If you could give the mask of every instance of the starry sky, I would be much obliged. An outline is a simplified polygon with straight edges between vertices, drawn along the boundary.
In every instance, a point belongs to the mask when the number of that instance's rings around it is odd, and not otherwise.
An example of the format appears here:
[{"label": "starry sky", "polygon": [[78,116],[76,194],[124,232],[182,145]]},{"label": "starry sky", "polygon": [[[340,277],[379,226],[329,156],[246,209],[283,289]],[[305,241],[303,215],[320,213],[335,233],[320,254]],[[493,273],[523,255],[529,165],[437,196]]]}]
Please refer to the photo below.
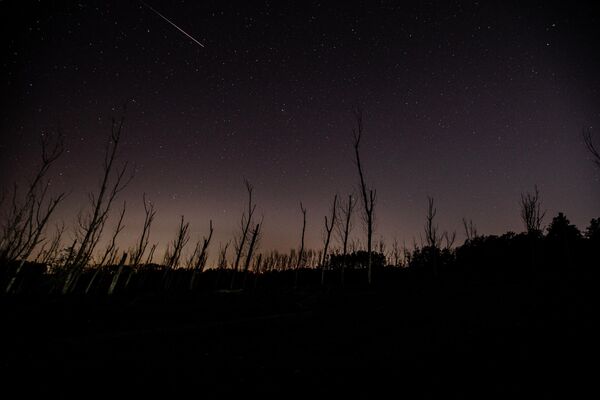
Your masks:
[{"label": "starry sky", "polygon": [[[141,194],[145,192],[158,211],[150,240],[162,248],[175,232],[181,213],[191,222],[192,240],[206,233],[210,218],[216,227],[213,248],[232,237],[246,203],[244,177],[254,184],[258,215],[265,217],[261,250],[298,247],[302,219],[299,201],[307,208],[307,247],[322,247],[323,221],[335,193],[344,198],[358,187],[358,175],[353,161],[351,108],[358,105],[364,110],[363,162],[367,183],[378,191],[375,238],[410,243],[422,233],[429,195],[435,197],[440,230],[458,230],[458,244],[463,242],[461,218],[472,219],[481,233],[492,234],[523,230],[519,217],[519,194],[538,185],[549,219],[561,210],[582,229],[600,213],[600,177],[582,143],[581,129],[591,127],[600,143],[600,44],[600,14],[585,2],[461,1],[386,1],[325,3],[305,2],[147,1],[150,5],[206,47],[201,47],[138,1],[0,1],[0,13],[8,21],[2,28],[0,180],[2,186],[31,177],[39,155],[38,137],[44,132],[60,130],[65,138],[66,152],[51,172],[53,191],[70,193],[55,217],[70,226],[86,203],[86,193],[96,190],[111,118],[120,116],[123,103],[128,105],[119,161],[135,166],[135,178],[120,198],[127,201],[126,228],[121,237],[122,248],[132,245],[142,222]],[[357,220],[352,239],[364,241],[364,232]]]}]

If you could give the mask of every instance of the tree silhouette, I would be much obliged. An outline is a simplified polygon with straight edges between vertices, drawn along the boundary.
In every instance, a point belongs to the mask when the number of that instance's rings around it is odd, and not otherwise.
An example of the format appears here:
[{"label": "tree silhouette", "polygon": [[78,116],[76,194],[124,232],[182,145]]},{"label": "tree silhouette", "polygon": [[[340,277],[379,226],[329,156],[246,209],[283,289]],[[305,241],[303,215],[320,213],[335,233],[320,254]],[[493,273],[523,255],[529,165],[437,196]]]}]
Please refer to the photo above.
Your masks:
[{"label": "tree silhouette", "polygon": [[562,212],[558,212],[560,213],[555,217],[553,219],[548,228],[546,237],[550,240],[556,240],[567,241],[571,242],[581,238],[581,233],[577,227],[570,222]]},{"label": "tree silhouette", "polygon": [[37,246],[46,240],[43,236],[46,227],[57,206],[65,198],[65,193],[61,193],[54,197],[48,196],[49,182],[46,177],[53,164],[59,159],[63,152],[63,141],[60,135],[49,135],[43,134],[41,138],[41,163],[35,175],[28,185],[23,200],[19,200],[18,185],[14,183],[10,203],[6,208],[7,213],[4,217],[0,234],[0,263],[11,263],[17,260],[26,260]]},{"label": "tree silhouette", "polygon": [[336,218],[337,212],[337,194],[335,194],[333,202],[331,212],[331,217],[329,221],[326,215],[325,217],[325,239],[324,248],[322,256],[321,265],[322,270],[321,273],[321,285],[324,285],[325,270],[328,261],[327,257],[328,253],[328,249],[330,242],[332,230],[335,225]]},{"label": "tree silhouette", "polygon": [[205,268],[208,256],[208,251],[207,251],[211,241],[213,233],[213,224],[211,219],[209,222],[209,234],[203,238],[201,246],[199,241],[197,242],[191,257],[190,258],[191,262],[190,263],[192,270],[193,268],[192,277],[190,283],[190,290],[194,290],[194,284],[198,274],[203,272],[204,268]]},{"label": "tree silhouette", "polygon": [[245,179],[244,182],[248,196],[248,211],[243,213],[241,218],[239,230],[238,234],[234,238],[234,246],[236,253],[230,285],[230,289],[233,289],[235,281],[235,277],[238,270],[240,261],[243,256],[251,225],[253,224],[253,216],[256,208],[256,204],[253,204],[252,199],[253,187],[248,180]]},{"label": "tree silhouette", "polygon": [[163,264],[166,268],[166,272],[170,269],[176,268],[179,264],[183,249],[189,240],[189,222],[185,222],[183,214],[180,218],[180,223],[175,237],[171,243],[168,246],[165,252]]},{"label": "tree silhouette", "polygon": [[583,132],[582,136],[583,136],[584,143],[587,149],[592,156],[594,162],[599,169],[600,167],[600,154],[598,150],[596,148],[593,141],[591,129],[584,129]]},{"label": "tree silhouette", "polygon": [[[363,216],[367,231],[367,252],[370,256],[372,250],[372,242],[374,219],[374,207],[376,199],[376,192],[372,189],[368,188],[365,182],[364,175],[360,158],[360,154],[359,147],[363,132],[363,125],[362,112],[358,107],[354,111],[356,126],[353,130],[355,157],[360,180],[360,188],[362,196],[363,211],[364,212]],[[372,258],[369,256],[368,269],[368,283],[372,284]]]},{"label": "tree silhouette", "polygon": [[[340,241],[342,244],[342,257],[345,257],[348,253],[348,245],[349,235],[352,229],[352,217],[356,202],[352,194],[349,194],[347,203],[341,202],[340,207],[340,218],[337,219],[336,228],[336,232]],[[341,284],[344,285],[345,273],[345,267],[342,263],[341,274]]]},{"label": "tree silhouette", "polygon": [[123,191],[132,179],[133,175],[126,179],[125,174],[127,170],[127,162],[112,176],[124,124],[124,116],[118,121],[112,120],[110,137],[106,144],[103,165],[102,179],[99,186],[98,194],[89,193],[90,209],[87,213],[78,215],[78,225],[75,232],[75,238],[70,248],[70,252],[64,266],[69,271],[62,290],[63,294],[68,293],[74,289],[83,269],[89,262],[96,247],[100,240],[113,203],[119,193]]},{"label": "tree silhouette", "polygon": [[542,210],[542,202],[538,188],[534,185],[534,193],[529,193],[521,194],[520,206],[521,208],[521,218],[528,234],[541,234],[543,219],[547,211]]},{"label": "tree silhouette", "polygon": [[300,209],[302,213],[303,217],[303,221],[301,237],[301,244],[298,256],[298,259],[294,276],[294,287],[297,287],[298,281],[298,275],[300,266],[304,267],[304,244],[306,224],[306,214],[307,210],[306,210],[303,205],[300,201]]},{"label": "tree silhouette", "polygon": [[134,266],[139,265],[148,245],[151,226],[155,216],[156,212],[152,203],[146,200],[146,196],[144,192],[143,197],[143,203],[145,216],[141,234],[137,245],[134,249],[130,250],[130,263]]}]

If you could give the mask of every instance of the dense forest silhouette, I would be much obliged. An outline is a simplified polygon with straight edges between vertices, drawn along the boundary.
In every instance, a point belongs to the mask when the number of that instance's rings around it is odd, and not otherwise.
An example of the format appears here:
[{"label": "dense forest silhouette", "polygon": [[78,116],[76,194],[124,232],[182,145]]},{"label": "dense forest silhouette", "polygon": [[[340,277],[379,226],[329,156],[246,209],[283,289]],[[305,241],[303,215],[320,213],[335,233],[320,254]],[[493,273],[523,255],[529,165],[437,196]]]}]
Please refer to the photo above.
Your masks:
[{"label": "dense forest silhouette", "polygon": [[[429,197],[423,230],[410,246],[374,241],[376,190],[368,185],[360,154],[363,127],[361,110],[356,110],[353,140],[359,190],[357,195],[334,196],[329,215],[323,217],[323,246],[319,249],[305,249],[306,209],[300,201],[299,247],[287,253],[260,250],[264,221],[256,215],[253,185],[245,179],[247,203],[232,241],[214,246],[212,219],[202,240],[190,244],[189,224],[183,215],[162,259],[156,254],[157,244],[150,241],[156,210],[145,194],[141,196],[145,217],[135,245],[125,250],[118,245],[127,207],[118,198],[133,177],[126,163],[119,163],[118,151],[125,119],[114,120],[106,146],[98,186],[72,229],[59,224],[53,232],[49,223],[66,194],[49,194],[48,180],[54,163],[63,154],[62,138],[43,136],[40,169],[23,189],[16,185],[2,200],[3,217],[0,244],[0,283],[6,335],[13,344],[4,365],[17,368],[31,362],[45,368],[58,365],[87,382],[92,378],[79,376],[76,365],[99,367],[110,365],[112,358],[134,364],[143,362],[168,363],[179,360],[182,366],[196,364],[195,356],[207,358],[203,379],[207,393],[218,393],[224,386],[241,387],[249,380],[261,387],[289,383],[289,375],[265,372],[259,368],[278,366],[295,369],[299,379],[332,389],[346,384],[325,377],[319,368],[365,367],[390,367],[419,376],[424,392],[461,394],[464,388],[457,379],[446,380],[454,361],[470,365],[463,371],[487,371],[489,383],[501,393],[520,393],[524,383],[537,382],[530,377],[495,381],[507,368],[519,374],[532,367],[552,378],[559,366],[578,364],[577,355],[585,351],[593,318],[592,296],[597,283],[600,254],[600,218],[595,218],[581,231],[562,212],[547,221],[542,196],[537,187],[517,200],[524,231],[491,236],[479,232],[474,222],[463,218],[465,242],[457,245],[457,233],[439,230],[435,200]],[[583,133],[584,142],[598,168],[600,161],[590,130]],[[181,337],[181,342],[168,351],[156,343],[158,337]],[[361,218],[365,239],[359,243],[348,238]],[[285,336],[272,336],[258,327],[270,327]],[[118,218],[111,230],[106,222],[113,213]],[[61,386],[49,378],[45,384],[54,390]],[[140,348],[134,351],[128,335],[133,335]],[[99,334],[109,335],[106,343],[92,338]],[[179,390],[184,371],[170,390]],[[180,333],[187,330],[203,340],[197,340]],[[551,384],[535,393],[552,393]],[[233,368],[238,372],[221,375],[222,369]],[[215,262],[209,266],[209,252],[215,253]],[[64,345],[65,337],[79,344]],[[179,333],[163,333],[176,326]]]}]

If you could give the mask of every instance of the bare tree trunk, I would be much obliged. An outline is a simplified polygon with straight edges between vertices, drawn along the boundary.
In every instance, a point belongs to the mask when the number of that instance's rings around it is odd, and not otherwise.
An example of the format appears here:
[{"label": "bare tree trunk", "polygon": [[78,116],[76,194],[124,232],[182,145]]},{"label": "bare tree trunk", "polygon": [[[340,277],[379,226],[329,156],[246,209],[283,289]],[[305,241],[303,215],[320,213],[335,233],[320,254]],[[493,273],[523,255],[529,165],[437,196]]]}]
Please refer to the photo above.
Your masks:
[{"label": "bare tree trunk", "polygon": [[349,235],[352,228],[352,214],[356,203],[351,194],[348,197],[348,203],[344,204],[343,201],[340,207],[341,213],[341,217],[336,225],[336,231],[342,243],[342,261],[343,259],[341,270],[341,285],[344,286],[345,282],[345,270],[347,262],[348,244]]},{"label": "bare tree trunk", "polygon": [[356,121],[356,127],[353,131],[356,162],[360,180],[360,185],[362,196],[362,201],[364,209],[364,217],[367,229],[367,241],[368,263],[368,283],[372,284],[372,241],[374,217],[374,206],[376,198],[376,192],[371,189],[367,189],[361,164],[359,148],[363,130],[362,113],[360,109],[356,109],[354,113]]},{"label": "bare tree trunk", "polygon": [[336,194],[333,201],[331,219],[329,222],[327,216],[325,216],[325,227],[326,235],[323,253],[321,263],[322,270],[321,271],[321,286],[323,286],[325,281],[325,275],[326,263],[328,263],[328,259],[327,259],[329,243],[330,243],[331,233],[335,224],[337,211],[336,209],[337,205],[337,194]]},{"label": "bare tree trunk", "polygon": [[303,206],[302,202],[300,202],[300,208],[303,215],[303,222],[301,238],[301,244],[298,259],[294,276],[294,288],[297,288],[298,284],[298,278],[299,270],[303,261],[304,255],[304,243],[306,223],[306,210]]},{"label": "bare tree trunk", "polygon": [[207,259],[207,249],[210,243],[213,233],[213,227],[212,220],[210,220],[209,227],[209,233],[208,237],[204,237],[201,251],[197,258],[196,263],[193,267],[192,277],[190,283],[189,289],[192,290],[194,289],[194,284],[198,273],[202,273],[205,267]]},{"label": "bare tree trunk", "polygon": [[130,182],[133,176],[126,180],[124,178],[127,167],[127,163],[118,171],[111,186],[110,182],[114,164],[121,136],[124,119],[122,117],[118,123],[113,118],[110,139],[107,143],[103,167],[103,177],[100,184],[99,192],[97,198],[93,193],[89,195],[91,205],[93,210],[86,216],[80,216],[76,236],[77,249],[73,245],[74,256],[65,263],[65,267],[71,269],[62,291],[64,295],[72,290],[72,284],[77,281],[82,270],[88,263],[100,239],[112,205],[116,197]]},{"label": "bare tree trunk", "polygon": [[178,231],[175,238],[166,250],[164,258],[164,264],[165,270],[163,276],[163,285],[166,290],[168,290],[170,285],[169,276],[170,271],[178,266],[183,249],[189,240],[189,223],[184,223],[184,217],[182,214]]},{"label": "bare tree trunk", "polygon": [[252,235],[251,240],[249,244],[248,253],[246,257],[244,268],[244,279],[242,289],[246,288],[245,287],[245,284],[247,272],[250,264],[255,246],[257,242],[260,231],[260,224],[257,224],[255,228],[252,232]]},{"label": "bare tree trunk", "polygon": [[253,222],[253,216],[256,206],[256,205],[252,203],[252,198],[253,186],[245,179],[245,184],[248,194],[248,216],[244,212],[242,215],[240,227],[241,231],[239,237],[235,238],[234,244],[236,251],[236,255],[233,267],[230,289],[233,289],[235,282],[235,277],[238,270],[245,246],[250,227]]},{"label": "bare tree trunk", "polygon": [[143,197],[143,203],[145,215],[144,222],[141,235],[138,243],[136,247],[131,251],[130,262],[134,267],[138,266],[144,254],[149,242],[149,237],[151,226],[155,216],[156,212],[152,203],[146,201],[146,196],[144,192]]}]

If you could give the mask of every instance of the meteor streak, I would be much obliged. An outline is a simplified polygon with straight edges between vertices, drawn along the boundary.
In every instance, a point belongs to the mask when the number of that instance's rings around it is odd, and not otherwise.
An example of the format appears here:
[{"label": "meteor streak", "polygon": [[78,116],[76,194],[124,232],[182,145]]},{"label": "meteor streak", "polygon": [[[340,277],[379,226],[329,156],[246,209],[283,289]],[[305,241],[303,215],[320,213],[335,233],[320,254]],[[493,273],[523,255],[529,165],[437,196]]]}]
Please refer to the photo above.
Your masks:
[{"label": "meteor streak", "polygon": [[200,42],[186,32],[166,17],[160,13],[144,1],[140,0],[141,3],[146,7],[152,11],[170,24],[193,41],[199,45],[204,48],[205,46]]}]

